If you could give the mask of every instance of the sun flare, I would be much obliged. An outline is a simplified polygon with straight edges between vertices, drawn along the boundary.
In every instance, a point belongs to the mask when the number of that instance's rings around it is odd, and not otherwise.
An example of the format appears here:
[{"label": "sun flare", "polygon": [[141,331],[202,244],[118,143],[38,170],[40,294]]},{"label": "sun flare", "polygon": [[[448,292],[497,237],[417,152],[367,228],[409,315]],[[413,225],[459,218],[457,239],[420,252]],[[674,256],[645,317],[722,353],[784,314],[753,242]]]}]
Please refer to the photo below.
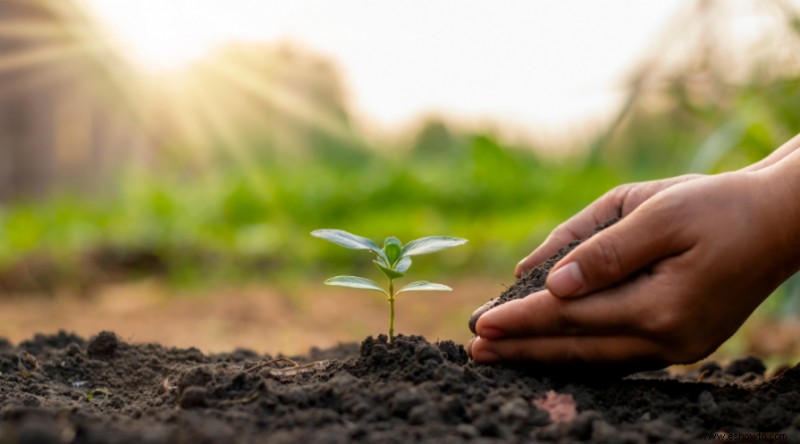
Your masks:
[{"label": "sun flare", "polygon": [[203,57],[221,43],[221,39],[214,33],[214,14],[206,14],[203,8],[192,2],[180,1],[162,2],[126,0],[84,0],[90,11],[104,23],[107,30],[122,47],[126,56],[146,71],[155,72],[163,72],[179,69]]}]

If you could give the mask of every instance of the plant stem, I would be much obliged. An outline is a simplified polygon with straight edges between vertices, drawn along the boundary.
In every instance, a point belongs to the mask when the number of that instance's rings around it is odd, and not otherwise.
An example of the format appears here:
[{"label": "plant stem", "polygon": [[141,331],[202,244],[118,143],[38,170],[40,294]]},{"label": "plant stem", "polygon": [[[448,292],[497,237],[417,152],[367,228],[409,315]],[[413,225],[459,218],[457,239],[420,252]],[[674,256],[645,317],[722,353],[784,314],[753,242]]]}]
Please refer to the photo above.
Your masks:
[{"label": "plant stem", "polygon": [[389,336],[389,342],[391,343],[393,339],[394,333],[394,324],[395,310],[394,306],[395,298],[393,281],[390,277],[389,282],[389,301],[390,305]]}]

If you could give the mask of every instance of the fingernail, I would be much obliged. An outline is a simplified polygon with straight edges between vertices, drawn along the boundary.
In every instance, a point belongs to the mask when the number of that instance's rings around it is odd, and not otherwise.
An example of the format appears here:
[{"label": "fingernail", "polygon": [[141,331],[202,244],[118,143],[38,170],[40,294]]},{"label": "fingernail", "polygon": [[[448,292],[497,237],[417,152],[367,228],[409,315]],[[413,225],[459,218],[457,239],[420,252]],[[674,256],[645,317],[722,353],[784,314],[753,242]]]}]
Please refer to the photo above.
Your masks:
[{"label": "fingernail", "polygon": [[498,339],[503,336],[503,331],[499,329],[495,328],[487,327],[483,327],[478,331],[478,335],[482,338],[490,340]]},{"label": "fingernail", "polygon": [[499,356],[494,352],[490,350],[479,350],[474,357],[475,360],[480,362],[487,363],[495,362],[499,361]]},{"label": "fingernail", "polygon": [[583,275],[577,262],[572,262],[560,268],[549,276],[547,280],[547,288],[554,294],[558,296],[570,296],[578,292],[583,286]]}]

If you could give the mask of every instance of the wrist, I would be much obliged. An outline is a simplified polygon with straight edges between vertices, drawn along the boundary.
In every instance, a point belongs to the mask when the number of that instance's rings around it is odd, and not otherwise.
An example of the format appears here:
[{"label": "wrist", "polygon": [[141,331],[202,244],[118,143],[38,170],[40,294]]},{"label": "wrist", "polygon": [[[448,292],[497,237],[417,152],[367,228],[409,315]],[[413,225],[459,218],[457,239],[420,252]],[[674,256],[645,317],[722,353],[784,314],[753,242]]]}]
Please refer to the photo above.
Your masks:
[{"label": "wrist", "polygon": [[761,170],[757,174],[761,175],[766,186],[766,194],[773,196],[768,203],[771,207],[768,214],[776,223],[776,233],[780,236],[782,245],[785,250],[791,268],[790,273],[797,272],[800,267],[800,151],[795,151],[775,164]]}]

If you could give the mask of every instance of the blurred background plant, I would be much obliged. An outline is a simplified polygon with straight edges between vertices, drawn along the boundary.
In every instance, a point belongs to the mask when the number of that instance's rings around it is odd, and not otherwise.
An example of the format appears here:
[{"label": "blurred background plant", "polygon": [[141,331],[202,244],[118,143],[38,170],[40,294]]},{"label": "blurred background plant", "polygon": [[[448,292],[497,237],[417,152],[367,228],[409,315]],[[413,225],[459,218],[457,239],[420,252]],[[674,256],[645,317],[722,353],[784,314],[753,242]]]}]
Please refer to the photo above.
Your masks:
[{"label": "blurred background plant", "polygon": [[[514,137],[506,125],[468,122],[444,113],[430,114],[401,131],[381,131],[353,112],[347,86],[335,59],[292,41],[227,43],[177,69],[152,74],[127,56],[87,1],[0,0],[0,287],[9,317],[34,294],[88,304],[77,312],[86,312],[110,288],[137,288],[119,297],[126,300],[162,295],[139,316],[147,317],[181,295],[204,293],[192,303],[201,305],[218,293],[232,299],[257,287],[288,304],[254,321],[306,328],[297,318],[314,316],[304,304],[305,294],[329,291],[306,284],[329,274],[372,265],[312,239],[307,232],[320,227],[339,228],[380,239],[391,233],[404,241],[428,235],[454,235],[471,240],[464,249],[440,257],[435,272],[463,278],[466,296],[435,307],[455,313],[440,326],[421,311],[413,332],[462,338],[470,307],[500,292],[514,265],[562,221],[617,184],[694,172],[713,173],[739,168],[761,158],[800,131],[800,23],[796,2],[684,1],[653,46],[629,69],[622,99],[599,128],[588,126],[577,138]],[[336,326],[333,321],[323,337],[286,339],[266,345],[241,339],[255,334],[235,323],[207,334],[227,337],[217,342],[191,335],[192,344],[211,348],[244,345],[274,351],[359,339],[370,327]],[[800,306],[799,280],[793,279],[768,301],[749,330],[757,331]],[[798,356],[794,341],[779,346],[739,337],[728,350]],[[0,327],[0,335],[19,337],[52,325],[35,317]],[[742,18],[755,7],[762,23],[747,47],[735,37]],[[81,330],[81,324],[57,316],[58,325]],[[433,272],[426,261],[414,265],[424,272]],[[161,330],[164,341],[182,342]],[[791,328],[772,336],[795,334]]]}]

